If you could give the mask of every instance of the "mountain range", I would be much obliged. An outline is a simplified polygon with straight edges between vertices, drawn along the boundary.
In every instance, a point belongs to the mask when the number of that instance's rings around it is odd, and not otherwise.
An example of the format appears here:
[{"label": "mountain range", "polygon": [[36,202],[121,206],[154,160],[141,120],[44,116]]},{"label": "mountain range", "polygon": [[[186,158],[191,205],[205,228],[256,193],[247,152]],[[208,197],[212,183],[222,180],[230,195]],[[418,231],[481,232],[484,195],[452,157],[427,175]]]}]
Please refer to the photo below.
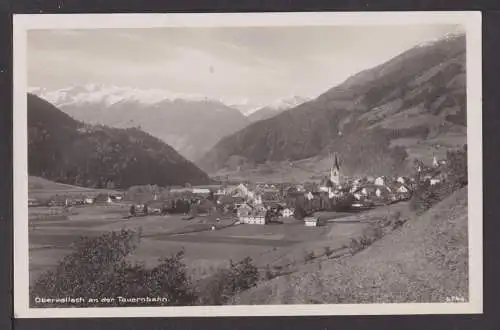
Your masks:
[{"label": "mountain range", "polygon": [[124,188],[135,185],[154,184],[162,186],[192,184],[205,184],[210,182],[208,175],[178,153],[174,149],[157,138],[136,128],[119,129],[100,125],[85,124],[74,119],[50,103],[32,94],[28,94],[28,170],[30,175],[38,176],[58,182],[87,187],[103,188],[111,184]]},{"label": "mountain range", "polygon": [[237,131],[256,121],[271,117],[291,108],[307,100],[297,96],[282,99],[263,105],[249,103],[248,100],[228,106],[231,102],[211,99],[201,95],[173,93],[163,89],[144,89],[102,84],[87,84],[71,86],[66,88],[51,90],[43,88],[30,88],[30,92],[50,102],[74,118],[85,123],[106,125],[117,128],[126,128],[137,127],[160,139],[173,147],[181,154],[192,161],[196,160],[210,150],[220,139]]},{"label": "mountain range", "polygon": [[343,165],[343,172],[348,175],[365,174],[369,173],[383,175],[409,172],[415,159],[428,160],[445,153],[447,149],[458,147],[466,143],[466,106],[465,35],[453,34],[437,40],[416,46],[382,64],[355,74],[339,85],[327,90],[314,100],[310,100],[274,117],[258,121],[235,133],[221,139],[213,149],[200,159],[198,165],[209,173],[220,175],[236,174],[240,175],[259,174],[279,175],[284,171],[295,177],[305,175],[310,177],[323,173],[330,165],[327,160],[332,151],[340,154]]},{"label": "mountain range", "polygon": [[170,145],[185,157],[191,160],[196,159],[208,151],[223,137],[241,129],[251,122],[239,111],[229,107],[219,101],[196,95],[176,94],[160,89],[140,89],[99,84],[88,84],[81,86],[74,86],[57,90],[49,90],[38,88],[31,88],[31,92],[54,104],[60,109],[74,118],[80,121],[91,124],[100,124],[118,128],[139,128]]}]

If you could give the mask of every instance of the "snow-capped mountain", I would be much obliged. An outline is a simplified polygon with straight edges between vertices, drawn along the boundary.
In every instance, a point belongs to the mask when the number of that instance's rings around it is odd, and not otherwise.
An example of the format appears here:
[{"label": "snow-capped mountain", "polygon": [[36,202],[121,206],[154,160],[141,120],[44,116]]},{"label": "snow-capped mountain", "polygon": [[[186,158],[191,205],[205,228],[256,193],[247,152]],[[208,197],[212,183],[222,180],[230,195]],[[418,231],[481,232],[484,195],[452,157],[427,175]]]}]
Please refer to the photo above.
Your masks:
[{"label": "snow-capped mountain", "polygon": [[92,124],[101,124],[117,128],[138,127],[172,146],[185,157],[193,161],[205,153],[223,137],[233,133],[246,126],[250,121],[236,109],[229,107],[217,100],[212,100],[202,96],[189,94],[178,94],[159,89],[141,89],[100,84],[88,84],[81,86],[73,86],[57,90],[49,90],[41,88],[30,88],[29,92],[38,96],[48,101],[77,120]]},{"label": "snow-capped mountain", "polygon": [[162,89],[140,89],[131,87],[100,84],[87,84],[80,86],[72,86],[65,88],[54,90],[48,90],[44,88],[36,87],[29,88],[29,92],[33,93],[59,107],[85,103],[101,103],[110,106],[119,102],[127,101],[128,102],[137,102],[143,104],[154,104],[168,100],[172,101],[179,99],[193,101],[202,101],[208,98],[204,96],[192,94],[175,93]]},{"label": "snow-capped mountain", "polygon": [[253,122],[262,120],[278,115],[278,114],[293,108],[297,106],[310,100],[311,99],[303,97],[297,96],[287,98],[279,99],[273,102],[266,105],[253,110],[253,111],[247,113],[248,119]]}]

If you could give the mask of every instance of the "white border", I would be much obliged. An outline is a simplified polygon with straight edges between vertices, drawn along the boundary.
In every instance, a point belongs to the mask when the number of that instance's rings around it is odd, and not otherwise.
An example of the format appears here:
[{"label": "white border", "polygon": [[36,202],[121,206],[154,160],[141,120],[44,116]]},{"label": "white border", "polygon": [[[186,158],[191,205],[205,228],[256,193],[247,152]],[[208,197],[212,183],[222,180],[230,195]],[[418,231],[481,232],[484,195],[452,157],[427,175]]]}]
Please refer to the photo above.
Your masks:
[{"label": "white border", "polygon": [[[176,317],[199,316],[287,316],[310,315],[389,315],[412,314],[469,314],[482,313],[483,290],[482,268],[482,141],[481,12],[363,12],[333,13],[323,12],[319,13],[252,13],[210,14],[100,14],[14,15],[13,22],[14,64],[14,112],[13,116],[14,152],[14,312],[15,318],[118,317]],[[439,24],[459,24],[465,27],[467,48],[467,115],[469,185],[468,203],[469,207],[469,286],[470,294],[468,303],[346,304],[324,305],[270,305],[234,306],[160,307],[65,308],[29,308],[29,280],[28,211],[26,201],[28,197],[27,158],[27,94],[26,31],[32,29],[76,29],[182,27],[263,26],[341,26],[411,25]]]}]

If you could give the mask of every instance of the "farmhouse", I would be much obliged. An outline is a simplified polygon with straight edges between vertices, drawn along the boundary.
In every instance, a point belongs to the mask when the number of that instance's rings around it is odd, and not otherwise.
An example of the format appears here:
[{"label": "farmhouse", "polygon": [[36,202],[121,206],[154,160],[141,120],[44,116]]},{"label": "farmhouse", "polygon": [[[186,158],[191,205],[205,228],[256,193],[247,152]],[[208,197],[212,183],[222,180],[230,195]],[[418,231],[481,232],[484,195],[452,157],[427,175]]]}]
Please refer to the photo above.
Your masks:
[{"label": "farmhouse", "polygon": [[209,195],[211,191],[209,190],[211,189],[205,188],[193,188],[192,191],[193,194],[205,195]]},{"label": "farmhouse", "polygon": [[85,204],[89,205],[94,203],[95,199],[92,197],[86,196],[84,199],[84,204]]},{"label": "farmhouse", "polygon": [[382,176],[375,178],[374,184],[378,186],[385,186],[386,180],[385,181],[385,177]]},{"label": "farmhouse", "polygon": [[307,227],[316,227],[325,225],[325,221],[323,220],[321,220],[317,217],[306,217],[304,220],[306,228]]},{"label": "farmhouse", "polygon": [[251,224],[259,224],[263,225],[266,224],[266,212],[265,208],[261,207],[253,207],[247,203],[245,203],[238,208],[237,212],[240,223]]}]

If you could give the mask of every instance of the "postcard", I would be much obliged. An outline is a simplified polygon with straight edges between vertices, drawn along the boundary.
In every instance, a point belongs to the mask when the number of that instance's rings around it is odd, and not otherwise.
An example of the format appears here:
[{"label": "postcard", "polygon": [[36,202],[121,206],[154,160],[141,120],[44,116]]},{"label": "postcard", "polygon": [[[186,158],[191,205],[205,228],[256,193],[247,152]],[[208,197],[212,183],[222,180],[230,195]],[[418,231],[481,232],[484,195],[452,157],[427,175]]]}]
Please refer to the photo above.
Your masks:
[{"label": "postcard", "polygon": [[319,12],[315,13],[261,13],[14,15],[14,305],[16,318],[244,316],[425,314],[482,314],[482,188],[481,13],[475,12]]}]

